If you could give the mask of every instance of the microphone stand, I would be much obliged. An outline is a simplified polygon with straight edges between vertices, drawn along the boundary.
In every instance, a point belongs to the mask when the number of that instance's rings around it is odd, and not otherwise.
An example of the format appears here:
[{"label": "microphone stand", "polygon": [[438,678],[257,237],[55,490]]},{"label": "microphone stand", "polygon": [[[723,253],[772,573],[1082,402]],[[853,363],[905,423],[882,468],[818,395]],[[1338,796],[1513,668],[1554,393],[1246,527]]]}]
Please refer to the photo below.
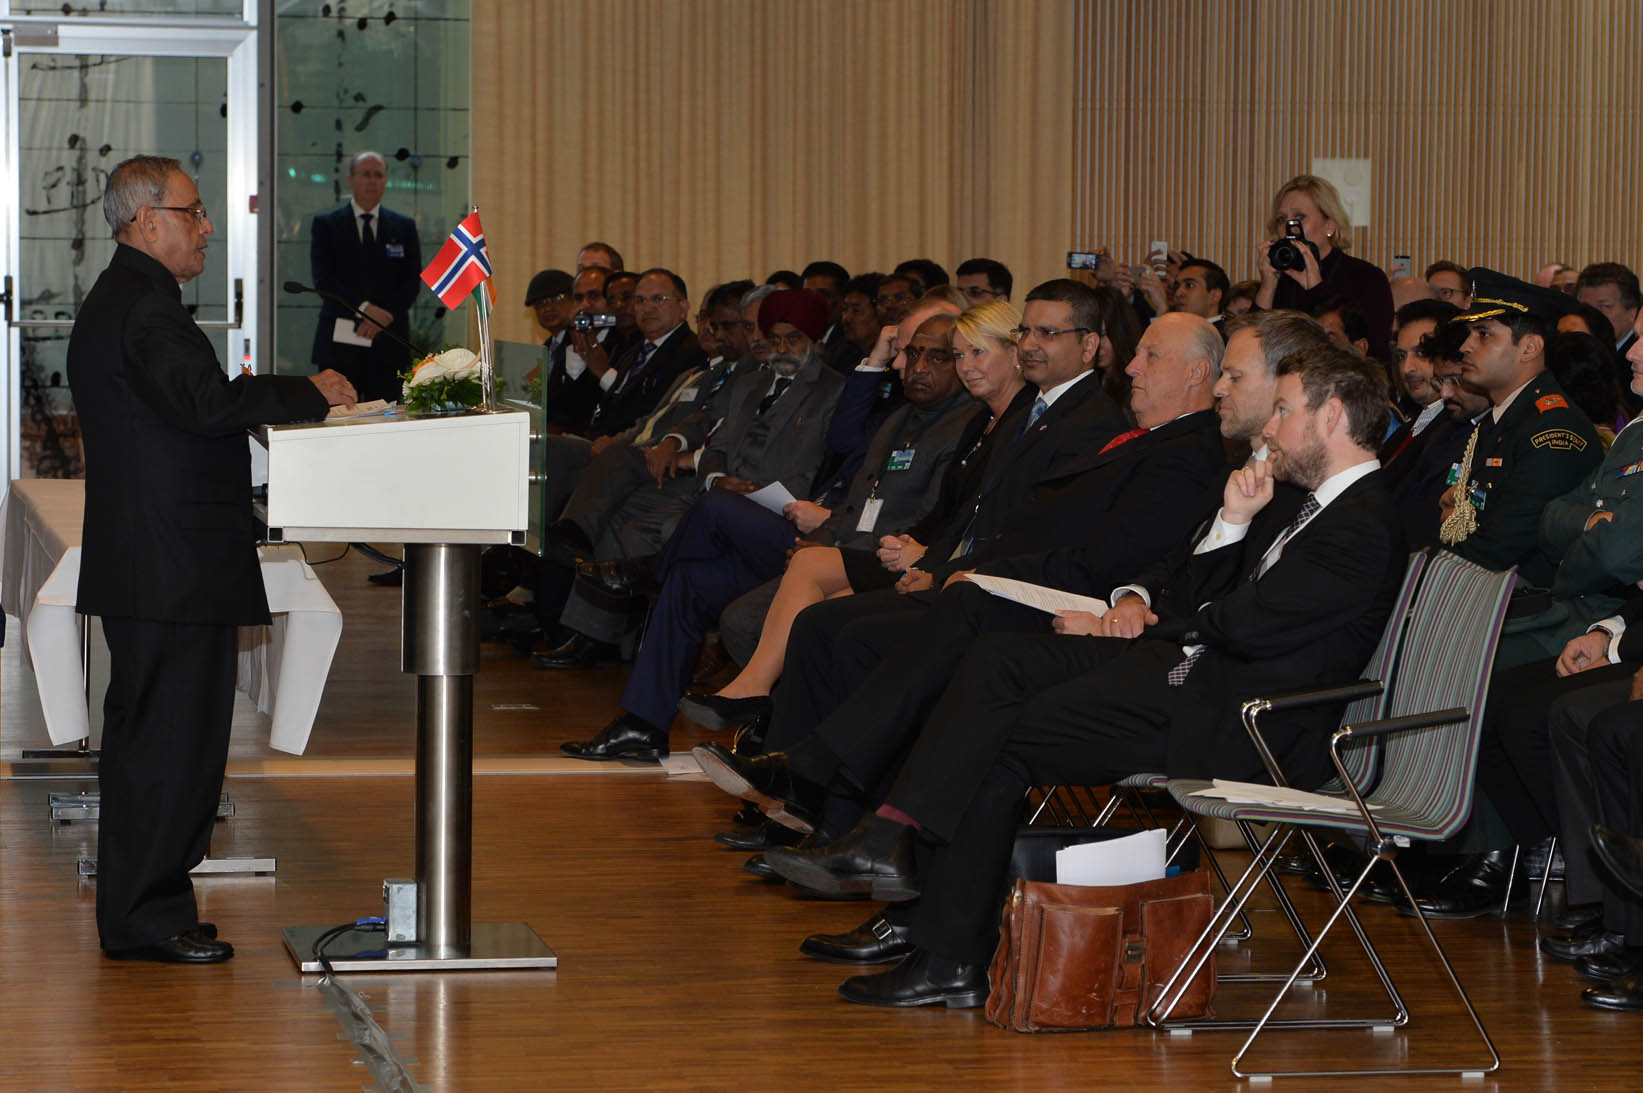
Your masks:
[{"label": "microphone stand", "polygon": [[[285,281],[282,287],[284,291],[290,294],[312,293],[342,308],[358,320],[375,323],[375,319],[335,293],[295,281]],[[384,326],[380,328],[380,332],[409,351],[414,358],[418,351],[405,339]]]}]

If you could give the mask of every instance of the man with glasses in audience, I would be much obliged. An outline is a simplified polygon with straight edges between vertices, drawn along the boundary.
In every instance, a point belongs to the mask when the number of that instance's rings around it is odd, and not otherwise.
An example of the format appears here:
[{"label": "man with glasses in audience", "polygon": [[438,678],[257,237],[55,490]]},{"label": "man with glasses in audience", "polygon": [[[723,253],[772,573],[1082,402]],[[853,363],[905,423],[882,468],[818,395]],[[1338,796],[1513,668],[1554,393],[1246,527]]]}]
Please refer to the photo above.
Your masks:
[{"label": "man with glasses in audience", "polygon": [[977,257],[964,261],[956,269],[956,286],[964,295],[970,306],[974,307],[995,300],[1009,300],[1013,287],[1013,276],[1004,264],[993,259]]},{"label": "man with glasses in audience", "polygon": [[1472,291],[1471,274],[1465,267],[1448,260],[1438,260],[1429,265],[1424,272],[1424,277],[1433,297],[1462,311],[1470,307]]},{"label": "man with glasses in audience", "polygon": [[892,327],[902,322],[913,305],[922,294],[922,290],[913,277],[905,274],[891,274],[880,282],[874,301],[880,327]]}]

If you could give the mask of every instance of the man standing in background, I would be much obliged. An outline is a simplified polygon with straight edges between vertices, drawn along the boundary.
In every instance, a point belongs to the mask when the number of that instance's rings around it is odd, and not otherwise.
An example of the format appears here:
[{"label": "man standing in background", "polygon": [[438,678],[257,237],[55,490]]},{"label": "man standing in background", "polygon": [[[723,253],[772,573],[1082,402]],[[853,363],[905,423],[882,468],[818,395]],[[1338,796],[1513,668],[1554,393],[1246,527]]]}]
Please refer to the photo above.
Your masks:
[{"label": "man standing in background", "polygon": [[373,151],[362,151],[352,159],[347,179],[352,196],[348,204],[314,217],[311,239],[312,280],[323,299],[310,359],[320,368],[334,368],[348,378],[363,401],[400,399],[400,375],[410,364],[408,313],[419,291],[422,263],[414,220],[380,206],[386,183],[385,158]]}]

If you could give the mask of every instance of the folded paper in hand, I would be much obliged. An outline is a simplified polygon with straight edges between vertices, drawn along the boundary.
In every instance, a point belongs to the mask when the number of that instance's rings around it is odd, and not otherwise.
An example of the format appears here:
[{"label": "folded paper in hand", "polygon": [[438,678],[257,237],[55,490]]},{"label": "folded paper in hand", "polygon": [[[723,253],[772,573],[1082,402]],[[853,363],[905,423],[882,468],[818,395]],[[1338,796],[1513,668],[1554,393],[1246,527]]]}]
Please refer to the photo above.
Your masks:
[{"label": "folded paper in hand", "polygon": [[1104,615],[1108,608],[1107,602],[1097,598],[1083,596],[1017,580],[971,572],[965,577],[991,594],[1046,612],[1077,611],[1088,612],[1098,616]]},{"label": "folded paper in hand", "polygon": [[[1352,815],[1358,815],[1359,811],[1353,800],[1284,787],[1219,779],[1214,779],[1211,787],[1193,791],[1192,796],[1227,800],[1231,803],[1259,805]],[[1372,810],[1383,806],[1371,803]]]},{"label": "folded paper in hand", "polygon": [[782,515],[784,507],[796,499],[779,480],[746,495],[750,499],[778,515]]}]

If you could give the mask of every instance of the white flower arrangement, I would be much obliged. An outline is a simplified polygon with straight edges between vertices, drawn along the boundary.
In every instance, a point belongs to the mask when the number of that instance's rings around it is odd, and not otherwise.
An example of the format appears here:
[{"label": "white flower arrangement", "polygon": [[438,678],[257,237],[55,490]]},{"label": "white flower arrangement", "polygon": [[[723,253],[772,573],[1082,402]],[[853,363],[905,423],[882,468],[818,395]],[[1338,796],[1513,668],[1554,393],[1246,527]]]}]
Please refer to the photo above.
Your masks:
[{"label": "white flower arrangement", "polygon": [[403,378],[402,401],[408,412],[427,414],[444,414],[465,412],[479,406],[483,400],[480,357],[465,347],[456,347],[421,358]]}]

